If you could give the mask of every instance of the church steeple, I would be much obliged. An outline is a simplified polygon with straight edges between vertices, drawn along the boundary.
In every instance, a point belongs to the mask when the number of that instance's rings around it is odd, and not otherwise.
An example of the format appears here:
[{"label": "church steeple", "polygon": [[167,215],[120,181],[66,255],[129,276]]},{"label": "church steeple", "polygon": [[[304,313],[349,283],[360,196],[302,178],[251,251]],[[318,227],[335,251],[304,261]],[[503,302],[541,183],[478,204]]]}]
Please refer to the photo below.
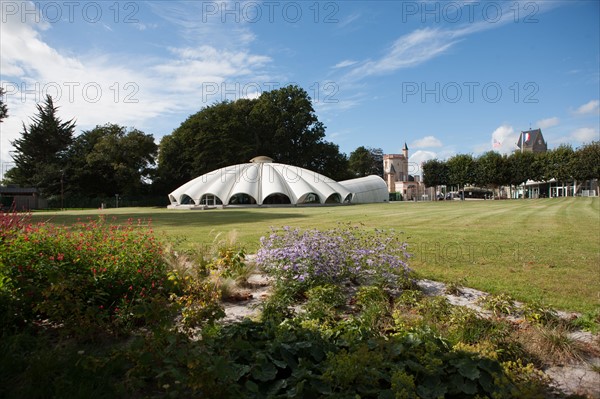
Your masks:
[{"label": "church steeple", "polygon": [[406,141],[405,143],[402,151],[404,156],[404,157],[408,159],[408,152],[409,150],[407,146]]}]

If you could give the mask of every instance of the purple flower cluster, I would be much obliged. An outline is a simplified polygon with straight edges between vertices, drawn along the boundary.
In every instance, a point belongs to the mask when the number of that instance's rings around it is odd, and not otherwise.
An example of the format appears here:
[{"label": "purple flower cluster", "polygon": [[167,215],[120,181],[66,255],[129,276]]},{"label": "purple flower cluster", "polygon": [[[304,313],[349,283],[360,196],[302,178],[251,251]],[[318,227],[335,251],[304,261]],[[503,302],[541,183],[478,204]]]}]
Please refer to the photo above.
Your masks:
[{"label": "purple flower cluster", "polygon": [[325,283],[334,283],[347,280],[363,283],[367,282],[394,287],[407,280],[411,271],[406,262],[409,256],[406,252],[407,244],[400,241],[397,233],[392,230],[365,230],[355,227],[346,226],[325,231],[292,229],[287,226],[280,230],[275,230],[267,237],[261,237],[261,247],[257,254],[257,262],[266,272],[275,277],[280,282],[293,282],[311,285]]}]

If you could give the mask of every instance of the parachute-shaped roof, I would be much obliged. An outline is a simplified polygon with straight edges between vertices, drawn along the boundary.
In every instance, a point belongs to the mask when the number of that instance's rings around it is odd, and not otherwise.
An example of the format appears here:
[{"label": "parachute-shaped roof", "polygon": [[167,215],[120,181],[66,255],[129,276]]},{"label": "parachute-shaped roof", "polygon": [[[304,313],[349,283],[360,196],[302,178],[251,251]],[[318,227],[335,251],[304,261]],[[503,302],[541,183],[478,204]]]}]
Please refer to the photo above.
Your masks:
[{"label": "parachute-shaped roof", "polygon": [[188,182],[169,194],[172,209],[183,205],[187,207],[225,205],[260,205],[283,204],[314,204],[347,203],[352,201],[353,193],[343,185],[321,174],[302,168],[273,162],[271,158],[262,156],[254,158],[248,163],[234,165],[219,169],[198,177]]}]

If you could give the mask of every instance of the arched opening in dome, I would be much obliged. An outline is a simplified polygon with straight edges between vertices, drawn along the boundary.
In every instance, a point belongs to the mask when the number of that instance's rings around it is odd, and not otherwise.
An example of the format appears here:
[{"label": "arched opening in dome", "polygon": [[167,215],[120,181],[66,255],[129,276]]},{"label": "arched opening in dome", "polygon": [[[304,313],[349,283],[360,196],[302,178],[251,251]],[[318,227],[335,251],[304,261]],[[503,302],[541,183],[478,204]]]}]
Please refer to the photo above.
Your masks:
[{"label": "arched opening in dome", "polygon": [[340,194],[336,193],[333,194],[332,194],[326,199],[325,203],[329,204],[334,203],[341,203],[341,198]]},{"label": "arched opening in dome", "polygon": [[176,198],[172,195],[169,195],[169,199],[171,203],[175,203],[177,202]]},{"label": "arched opening in dome", "polygon": [[290,199],[287,195],[280,193],[273,193],[268,196],[264,199],[263,204],[291,204],[291,200]]},{"label": "arched opening in dome", "polygon": [[298,199],[297,203],[302,204],[316,204],[320,203],[320,199],[318,195],[315,193],[310,192],[302,196]]},{"label": "arched opening in dome", "polygon": [[247,194],[243,193],[237,193],[232,196],[229,201],[229,205],[253,205],[257,204],[256,200],[251,196]]},{"label": "arched opening in dome", "polygon": [[185,205],[195,205],[195,201],[189,196],[185,194],[183,194],[180,199],[180,204]]},{"label": "arched opening in dome", "polygon": [[352,193],[351,193],[347,195],[344,200],[344,203],[351,203],[353,197]]},{"label": "arched opening in dome", "polygon": [[212,206],[221,205],[223,204],[221,200],[218,196],[211,194],[205,194],[201,197],[200,201],[200,205]]}]

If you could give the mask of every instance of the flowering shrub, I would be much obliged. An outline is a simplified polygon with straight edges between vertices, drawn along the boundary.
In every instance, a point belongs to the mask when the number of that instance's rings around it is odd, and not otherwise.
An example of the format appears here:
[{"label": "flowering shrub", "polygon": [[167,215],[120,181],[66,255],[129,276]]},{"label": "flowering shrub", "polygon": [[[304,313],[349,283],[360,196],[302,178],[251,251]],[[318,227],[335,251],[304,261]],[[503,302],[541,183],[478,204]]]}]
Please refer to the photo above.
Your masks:
[{"label": "flowering shrub", "polygon": [[80,222],[70,227],[45,224],[3,224],[1,234],[3,238],[0,244],[0,289],[13,299],[13,311],[22,317],[21,322],[44,319],[76,328],[86,328],[104,322],[120,324],[129,323],[136,315],[137,305],[144,302],[146,298],[161,295],[166,278],[166,265],[163,259],[161,245],[156,239],[151,228],[139,219],[136,223],[131,219],[124,225],[111,224],[102,219],[96,221]]},{"label": "flowering shrub", "polygon": [[22,212],[18,212],[13,209],[11,211],[7,212],[0,210],[0,243],[1,243],[11,238],[15,233],[19,231],[30,223],[31,215],[30,213]]},{"label": "flowering shrub", "polygon": [[354,227],[345,226],[326,231],[312,230],[303,231],[286,227],[279,231],[274,231],[267,237],[261,237],[261,247],[257,254],[257,264],[263,267],[265,271],[276,278],[278,283],[306,287],[349,280],[358,283],[379,284],[384,286],[400,288],[408,284],[411,271],[406,262],[409,256],[406,252],[407,244],[400,242],[395,232],[382,230],[367,231]]}]

